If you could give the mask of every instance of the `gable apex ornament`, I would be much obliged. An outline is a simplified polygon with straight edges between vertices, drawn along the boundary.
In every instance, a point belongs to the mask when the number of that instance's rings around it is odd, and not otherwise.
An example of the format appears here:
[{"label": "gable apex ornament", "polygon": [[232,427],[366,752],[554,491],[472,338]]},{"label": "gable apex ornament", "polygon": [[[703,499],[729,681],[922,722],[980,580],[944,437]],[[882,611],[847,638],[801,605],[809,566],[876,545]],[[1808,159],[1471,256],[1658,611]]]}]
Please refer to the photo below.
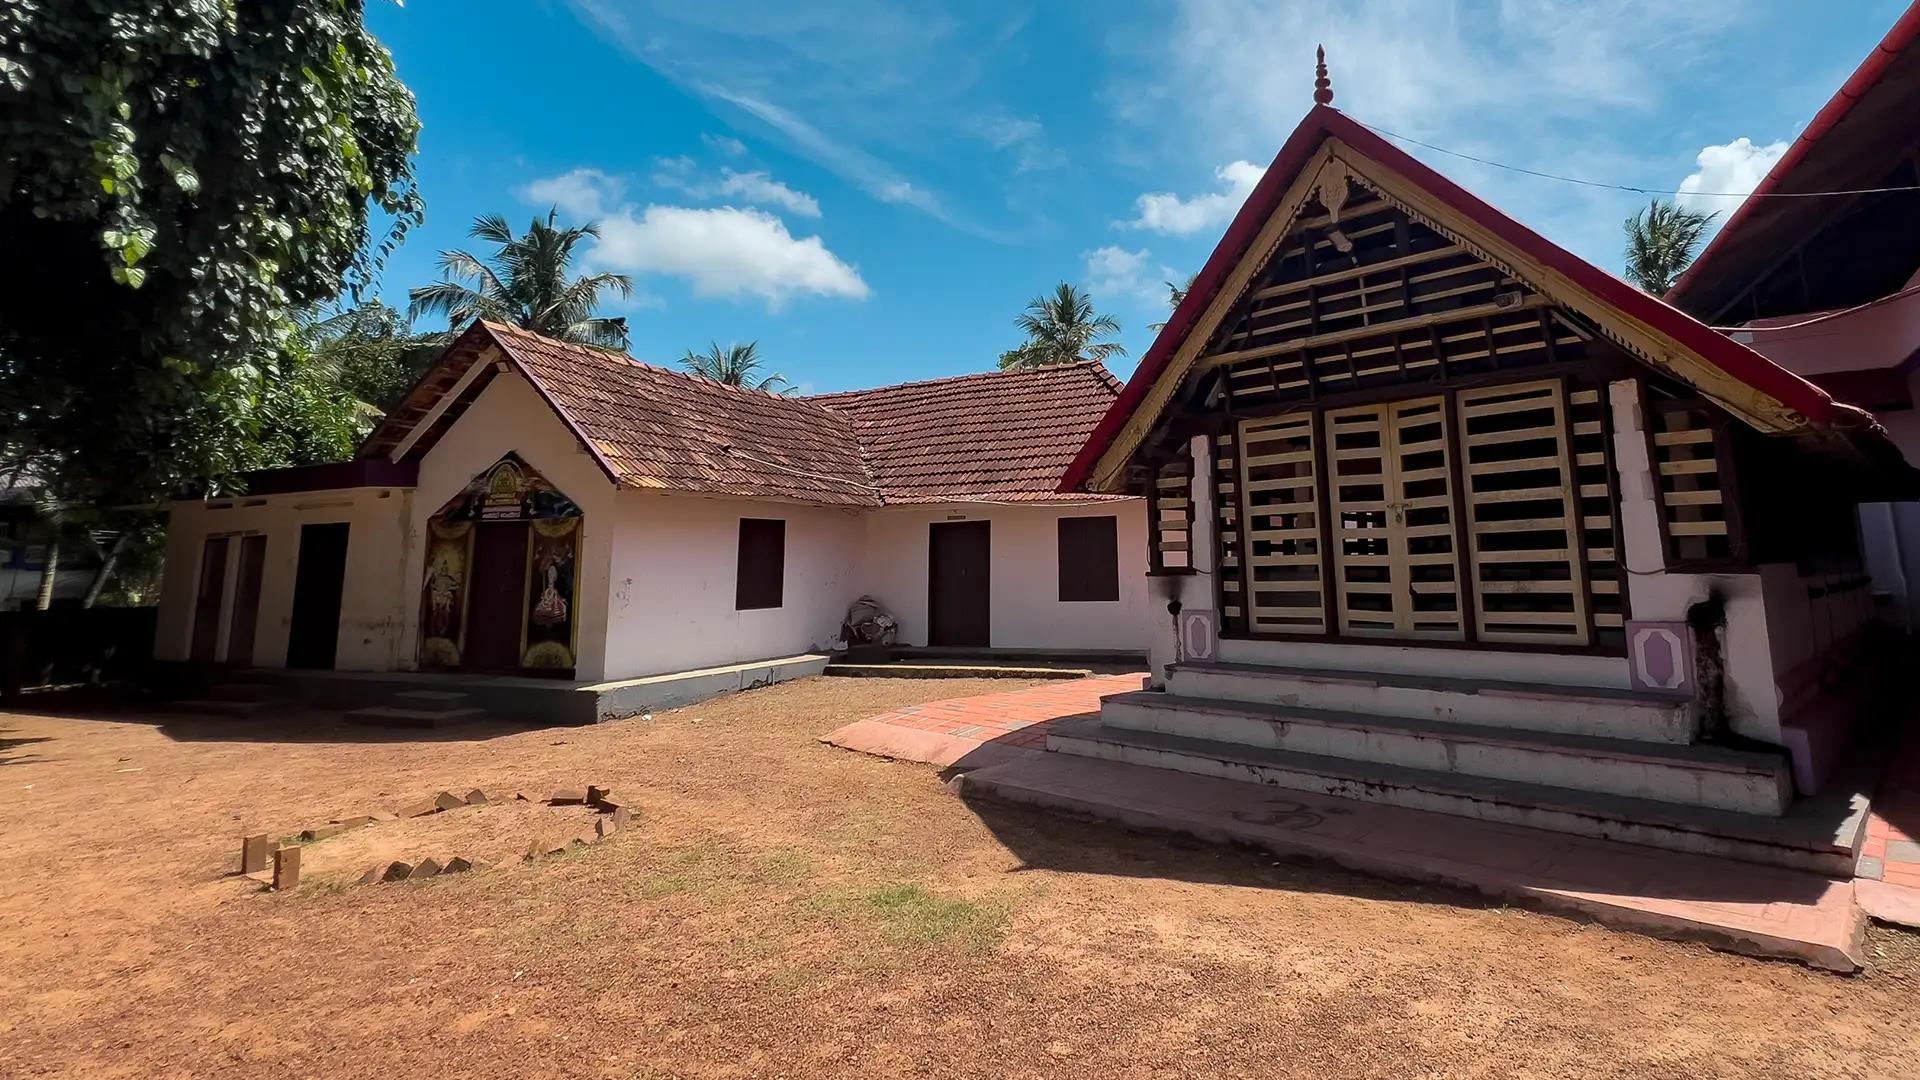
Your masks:
[{"label": "gable apex ornament", "polygon": [[1324,46],[1316,46],[1316,77],[1314,83],[1313,101],[1318,105],[1330,106],[1334,99],[1325,58]]}]

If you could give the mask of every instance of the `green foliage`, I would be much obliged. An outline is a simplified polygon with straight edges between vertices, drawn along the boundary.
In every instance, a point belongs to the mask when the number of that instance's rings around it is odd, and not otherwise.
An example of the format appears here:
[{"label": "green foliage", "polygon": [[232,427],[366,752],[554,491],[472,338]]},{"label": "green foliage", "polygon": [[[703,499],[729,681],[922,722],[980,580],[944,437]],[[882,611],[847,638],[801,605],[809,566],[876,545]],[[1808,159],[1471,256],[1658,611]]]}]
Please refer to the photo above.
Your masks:
[{"label": "green foliage", "polygon": [[1625,274],[1629,280],[1651,295],[1664,296],[1695,258],[1705,232],[1715,215],[1686,209],[1668,201],[1657,199],[1623,223],[1627,237]]},{"label": "green foliage", "polygon": [[1000,355],[999,366],[1002,370],[1027,368],[1092,360],[1104,361],[1111,357],[1125,355],[1126,350],[1118,343],[1098,340],[1120,332],[1120,323],[1109,315],[1096,315],[1090,298],[1070,283],[1061,282],[1053,293],[1036,296],[1014,322],[1027,336],[1027,342]]},{"label": "green foliage", "polygon": [[410,316],[446,315],[450,330],[461,329],[477,318],[507,324],[560,340],[623,349],[627,346],[626,319],[594,317],[604,292],[630,297],[633,283],[624,275],[603,272],[578,278],[569,278],[576,247],[586,238],[599,236],[597,224],[557,228],[557,211],[551,211],[544,222],[535,218],[524,235],[516,237],[503,217],[491,214],[476,219],[468,235],[498,245],[490,260],[457,249],[440,253],[444,281],[410,291]]},{"label": "green foliage", "polygon": [[762,377],[757,374],[762,361],[757,351],[757,342],[730,345],[724,348],[712,341],[706,353],[684,352],[681,365],[691,373],[717,382],[780,394],[789,394],[794,389],[783,374],[772,373]]},{"label": "green foliage", "polygon": [[5,451],[50,463],[68,496],[147,500],[174,488],[200,486],[289,447],[260,451],[247,441],[313,404],[299,396],[283,407],[259,393],[288,334],[291,314],[363,285],[423,212],[410,170],[418,129],[412,97],[395,73],[391,57],[363,26],[363,0],[11,0],[0,7],[0,236],[9,256],[0,267],[0,414],[11,427]]},{"label": "green foliage", "polygon": [[437,358],[449,340],[445,333],[417,334],[402,313],[377,301],[305,317],[300,329],[314,360],[330,373],[341,389],[375,413],[382,414],[394,408]]}]

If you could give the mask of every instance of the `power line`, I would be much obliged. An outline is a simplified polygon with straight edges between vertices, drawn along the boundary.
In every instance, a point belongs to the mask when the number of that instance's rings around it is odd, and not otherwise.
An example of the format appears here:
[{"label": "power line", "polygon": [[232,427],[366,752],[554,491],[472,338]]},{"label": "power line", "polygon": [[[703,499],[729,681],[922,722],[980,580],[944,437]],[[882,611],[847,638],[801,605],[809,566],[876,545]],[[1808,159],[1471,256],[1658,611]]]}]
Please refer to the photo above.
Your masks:
[{"label": "power line", "polygon": [[[1438,146],[1362,122],[1364,126],[1380,135],[1439,153],[1488,166],[1539,178],[1589,187],[1653,195],[1673,195],[1677,192],[1671,187],[1655,188],[1605,182],[1560,175],[1513,165]],[[1745,193],[1725,192],[1683,192],[1689,196],[1740,198],[1798,198],[1839,197],[1886,193],[1920,191],[1920,184],[1830,191]]]}]

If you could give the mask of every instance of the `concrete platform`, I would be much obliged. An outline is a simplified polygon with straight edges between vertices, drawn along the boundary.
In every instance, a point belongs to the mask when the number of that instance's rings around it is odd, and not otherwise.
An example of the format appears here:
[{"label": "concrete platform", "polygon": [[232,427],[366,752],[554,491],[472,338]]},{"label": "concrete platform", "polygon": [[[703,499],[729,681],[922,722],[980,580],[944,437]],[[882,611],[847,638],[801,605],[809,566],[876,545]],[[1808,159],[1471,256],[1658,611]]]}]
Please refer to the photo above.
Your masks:
[{"label": "concrete platform", "polygon": [[1212,842],[1252,846],[1280,856],[1324,860],[1381,877],[1462,886],[1501,900],[1592,919],[1604,925],[1712,945],[1730,951],[1796,960],[1839,973],[1859,970],[1864,919],[1855,902],[1853,883],[1802,871],[1756,865],[1121,763],[1050,753],[1030,753],[963,773],[950,783],[958,795],[1043,806],[1148,830],[1186,834]]},{"label": "concrete platform", "polygon": [[487,718],[531,725],[587,724],[696,703],[719,694],[822,673],[829,660],[824,654],[800,655],[615,681],[589,682],[534,677],[425,672],[366,672],[253,669],[238,677],[273,688],[276,697],[329,709],[352,710],[371,708],[421,709],[423,705],[470,705],[483,710]]}]

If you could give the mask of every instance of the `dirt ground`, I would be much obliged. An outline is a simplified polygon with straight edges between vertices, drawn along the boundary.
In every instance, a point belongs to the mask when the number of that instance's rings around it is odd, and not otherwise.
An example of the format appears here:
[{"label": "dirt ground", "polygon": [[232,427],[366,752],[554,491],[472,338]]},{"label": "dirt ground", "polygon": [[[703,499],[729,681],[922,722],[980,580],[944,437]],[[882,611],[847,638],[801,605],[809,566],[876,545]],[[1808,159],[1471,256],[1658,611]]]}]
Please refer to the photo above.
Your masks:
[{"label": "dirt ground", "polygon": [[[424,737],[346,727],[323,715],[234,722],[97,709],[54,715],[0,713],[0,1077],[431,1076],[652,1078],[685,1076],[1892,1077],[1920,1074],[1920,941],[1876,929],[1866,975],[1847,979],[1477,903],[1469,898],[949,797],[932,770],[826,748],[816,735],[901,703],[1009,688],[1005,682],[810,679],[661,715],[582,729],[461,729]],[[575,853],[422,882],[344,888],[335,875],[278,895],[229,874],[243,832],[287,833],[447,790],[549,789],[603,781],[637,808],[637,825]]]}]

